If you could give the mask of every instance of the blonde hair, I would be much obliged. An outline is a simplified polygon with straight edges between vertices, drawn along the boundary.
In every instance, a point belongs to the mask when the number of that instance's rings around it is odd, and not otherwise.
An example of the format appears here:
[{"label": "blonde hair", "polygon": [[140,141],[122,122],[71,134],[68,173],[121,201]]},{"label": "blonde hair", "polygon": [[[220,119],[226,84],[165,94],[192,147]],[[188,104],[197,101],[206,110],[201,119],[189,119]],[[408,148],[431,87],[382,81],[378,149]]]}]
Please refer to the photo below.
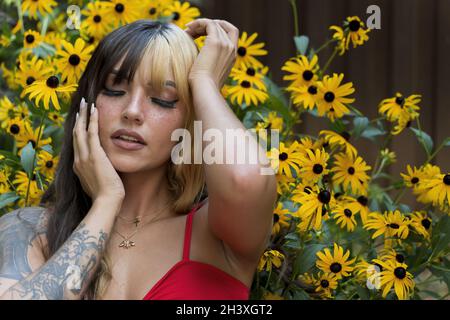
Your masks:
[{"label": "blonde hair", "polygon": [[[162,88],[165,81],[166,71],[171,67],[180,100],[186,105],[186,116],[185,127],[193,136],[193,128],[195,117],[191,92],[189,87],[188,78],[189,72],[198,54],[198,49],[193,40],[188,34],[178,27],[173,24],[166,24],[166,28],[160,32],[156,32],[154,36],[149,40],[145,49],[143,57],[151,56],[150,70],[145,70],[150,76],[152,85],[158,89]],[[173,196],[172,210],[180,214],[185,214],[192,207],[193,203],[199,201],[205,183],[205,179],[203,169],[200,164],[184,164],[177,165],[169,160],[168,164],[167,177],[169,186],[169,190]],[[93,280],[94,284],[94,299],[103,296],[112,278],[109,256],[106,247],[97,272]],[[193,154],[194,143],[192,141],[191,146],[191,154]]]}]

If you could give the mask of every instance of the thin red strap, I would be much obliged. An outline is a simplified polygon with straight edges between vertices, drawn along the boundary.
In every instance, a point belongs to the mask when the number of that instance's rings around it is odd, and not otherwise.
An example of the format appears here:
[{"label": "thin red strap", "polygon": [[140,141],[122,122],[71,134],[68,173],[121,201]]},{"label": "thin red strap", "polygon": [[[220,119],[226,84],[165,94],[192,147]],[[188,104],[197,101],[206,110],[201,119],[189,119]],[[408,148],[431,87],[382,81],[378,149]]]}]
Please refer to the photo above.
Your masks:
[{"label": "thin red strap", "polygon": [[185,233],[183,249],[183,260],[189,260],[190,250],[190,246],[192,230],[193,218],[194,213],[196,212],[198,208],[202,206],[204,202],[197,204],[187,215],[186,222]]}]

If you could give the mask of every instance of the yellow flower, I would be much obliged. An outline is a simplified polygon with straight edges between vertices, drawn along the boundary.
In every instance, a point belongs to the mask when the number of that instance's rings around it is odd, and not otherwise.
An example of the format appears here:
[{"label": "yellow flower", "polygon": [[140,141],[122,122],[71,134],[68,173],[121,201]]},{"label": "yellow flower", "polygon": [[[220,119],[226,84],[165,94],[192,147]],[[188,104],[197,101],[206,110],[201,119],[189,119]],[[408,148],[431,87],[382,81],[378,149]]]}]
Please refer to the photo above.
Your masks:
[{"label": "yellow flower", "polygon": [[303,55],[298,56],[290,59],[285,63],[281,69],[290,73],[291,74],[283,76],[283,80],[287,80],[292,81],[287,89],[288,91],[302,86],[308,86],[316,82],[318,78],[316,72],[319,70],[318,59],[317,55],[314,55],[310,62],[307,57]]},{"label": "yellow flower", "polygon": [[[9,167],[2,167],[4,168],[0,168],[0,194],[2,194],[7,193],[11,191],[9,179],[9,176],[11,172],[11,168]],[[3,160],[5,157],[2,155],[0,155],[0,160]]]},{"label": "yellow flower", "polygon": [[334,218],[337,224],[342,228],[346,228],[350,232],[354,231],[355,227],[357,224],[355,217],[356,214],[359,210],[359,206],[356,201],[350,202],[340,201],[337,206],[335,210]]},{"label": "yellow flower", "polygon": [[346,49],[348,50],[350,42],[351,41],[353,45],[353,48],[355,48],[360,45],[361,45],[369,39],[368,35],[367,35],[370,31],[370,29],[365,29],[365,25],[358,16],[353,16],[351,17],[347,17],[344,23],[345,28],[346,26],[346,31],[348,32],[345,45]]},{"label": "yellow flower", "polygon": [[353,269],[352,265],[356,259],[356,258],[349,260],[350,255],[350,251],[348,250],[344,253],[344,249],[340,246],[334,242],[334,251],[332,255],[329,249],[325,247],[324,252],[319,251],[316,255],[319,258],[316,262],[316,266],[324,272],[327,273],[332,273],[337,279],[341,279],[343,277],[349,276]]},{"label": "yellow flower", "polygon": [[267,51],[261,48],[266,44],[262,43],[253,44],[253,42],[259,34],[254,33],[248,37],[246,32],[243,32],[238,42],[237,56],[236,61],[234,66],[239,68],[242,64],[246,66],[251,66],[255,68],[263,68],[262,63],[257,60],[254,56],[260,56],[267,55]]},{"label": "yellow flower", "polygon": [[292,87],[288,88],[291,92],[291,97],[293,104],[298,106],[302,105],[304,109],[309,110],[313,110],[317,104],[318,98],[318,94],[317,83],[313,82],[309,86]]},{"label": "yellow flower", "polygon": [[283,128],[283,118],[278,116],[276,111],[270,111],[266,117],[263,117],[262,122],[258,122],[256,126],[257,131],[261,129],[274,130],[278,130],[281,132]]},{"label": "yellow flower", "polygon": [[37,159],[38,157],[37,164],[37,169],[43,174],[47,177],[51,177],[54,176],[59,160],[59,156],[54,157],[48,152],[44,150],[42,150],[38,152]]},{"label": "yellow flower", "polygon": [[42,36],[37,31],[31,30],[29,30],[24,33],[24,48],[31,49],[37,47],[42,41]]},{"label": "yellow flower", "polygon": [[395,236],[401,239],[406,239],[409,233],[408,227],[410,223],[409,219],[402,214],[399,210],[384,212],[384,214],[380,214],[379,212],[373,212],[369,214],[369,219],[365,227],[369,230],[376,230],[374,234],[372,235],[372,239],[384,234],[385,239],[387,239]]},{"label": "yellow flower", "polygon": [[370,178],[365,171],[371,170],[371,166],[367,165],[365,161],[361,157],[357,156],[356,158],[343,153],[339,153],[334,156],[335,158],[334,167],[329,170],[334,173],[332,178],[335,183],[343,185],[344,190],[348,190],[348,186],[352,192],[359,195],[367,195],[368,182]]},{"label": "yellow flower", "polygon": [[14,106],[7,96],[5,94],[0,100],[0,116],[1,128],[5,130],[8,126],[8,122],[10,119],[10,113],[14,112],[15,107]]},{"label": "yellow flower", "polygon": [[421,181],[426,178],[426,176],[422,171],[418,169],[414,166],[413,169],[408,163],[407,168],[407,174],[401,173],[400,174],[404,181],[406,186],[416,188]]},{"label": "yellow flower", "polygon": [[264,91],[266,90],[265,86],[261,87],[259,82],[252,82],[245,80],[239,81],[236,85],[227,87],[227,93],[232,103],[236,105],[236,101],[240,105],[242,105],[244,101],[246,106],[247,107],[253,104],[255,106],[259,105],[260,103],[264,103],[268,98],[268,94]]},{"label": "yellow flower", "polygon": [[427,198],[431,200],[434,206],[440,205],[439,206],[442,210],[450,213],[450,173],[445,174],[441,173],[425,179],[421,182],[420,192],[425,193]]},{"label": "yellow flower", "polygon": [[242,65],[240,68],[233,67],[230,74],[230,77],[239,82],[246,81],[255,84],[257,88],[263,91],[267,91],[266,85],[263,80],[268,71],[268,66],[261,69],[256,69],[251,66]]},{"label": "yellow flower", "polygon": [[24,121],[24,130],[21,134],[16,136],[17,147],[21,149],[17,152],[20,156],[23,149],[30,141],[34,149],[40,148],[52,142],[52,138],[50,137],[44,139],[42,136],[44,132],[44,127],[43,125],[40,131],[39,127],[33,130],[31,122],[27,121]]},{"label": "yellow flower", "polygon": [[421,235],[426,239],[430,239],[431,234],[432,230],[432,218],[428,215],[426,211],[416,211],[412,213],[411,220],[411,225],[416,232]]},{"label": "yellow flower", "polygon": [[53,107],[57,110],[61,109],[58,99],[57,93],[59,92],[66,93],[75,91],[77,86],[76,84],[71,84],[63,86],[60,86],[60,80],[54,75],[52,75],[45,80],[37,81],[34,82],[24,90],[24,94],[30,94],[28,99],[35,99],[35,105],[39,108],[39,103],[42,98],[43,100],[45,109],[48,110],[50,101],[51,100]]},{"label": "yellow flower", "polygon": [[380,104],[378,110],[380,115],[385,115],[387,120],[391,122],[399,119],[402,115],[407,114],[413,115],[417,113],[421,108],[417,104],[421,102],[421,95],[417,95],[415,94],[405,98],[402,94],[397,92],[395,97],[384,99]]},{"label": "yellow flower", "polygon": [[266,272],[271,270],[273,265],[277,268],[281,267],[282,262],[285,257],[282,253],[277,250],[269,250],[264,252],[264,253],[261,257],[258,266],[258,270],[261,271],[265,268]]},{"label": "yellow flower", "polygon": [[80,12],[87,18],[81,21],[81,29],[89,35],[93,37],[98,40],[104,37],[107,33],[111,31],[113,22],[111,18],[113,16],[107,13],[107,8],[102,1],[95,1],[95,2],[87,4],[86,8]]},{"label": "yellow flower", "polygon": [[313,150],[309,149],[306,149],[306,154],[302,155],[300,159],[300,164],[301,168],[299,172],[299,176],[303,179],[309,182],[316,183],[324,175],[328,174],[329,170],[325,167],[327,167],[327,162],[329,159],[329,154],[323,150],[317,149]]},{"label": "yellow flower", "polygon": [[415,286],[412,274],[407,271],[407,266],[405,263],[401,263],[392,260],[382,261],[378,259],[373,260],[378,263],[383,267],[383,271],[381,271],[381,281],[380,283],[383,289],[382,294],[385,298],[393,286],[395,293],[397,295],[398,299],[402,300],[409,299]]},{"label": "yellow flower", "polygon": [[64,122],[64,117],[62,117],[60,113],[56,112],[49,112],[47,115],[48,119],[49,119],[58,126],[62,126]]},{"label": "yellow flower", "polygon": [[200,12],[198,8],[190,6],[189,2],[185,2],[181,3],[180,1],[174,1],[172,5],[167,6],[164,12],[164,15],[173,17],[171,22],[184,29],[186,24],[187,24],[195,19],[200,16]]},{"label": "yellow flower", "polygon": [[319,273],[318,278],[316,282],[316,287],[315,291],[320,293],[321,296],[327,298],[332,298],[332,290],[336,290],[338,283],[337,278],[334,273],[324,272],[326,273]]},{"label": "yellow flower", "polygon": [[333,117],[341,118],[347,113],[351,111],[344,105],[351,103],[355,101],[355,99],[346,97],[355,92],[352,82],[341,85],[342,79],[343,81],[344,74],[333,74],[332,78],[326,74],[322,81],[318,82],[318,99],[317,103],[319,116],[323,116],[324,114],[329,112],[333,112]]},{"label": "yellow flower", "polygon": [[57,6],[57,2],[53,0],[23,0],[22,3],[21,8],[22,12],[28,12],[29,17],[35,19],[37,19],[37,13],[42,14],[40,15],[44,16],[53,12],[54,7]]},{"label": "yellow flower", "polygon": [[288,209],[283,209],[283,204],[280,202],[278,202],[277,206],[274,211],[273,214],[273,220],[272,235],[278,234],[281,228],[287,228],[289,227],[290,213]]},{"label": "yellow flower", "polygon": [[332,26],[328,29],[332,30],[336,31],[335,32],[332,37],[333,40],[337,42],[337,45],[335,49],[339,54],[341,56],[345,53],[346,49],[346,39],[344,31],[341,27],[337,26]]},{"label": "yellow flower", "polygon": [[57,59],[56,64],[59,70],[62,74],[62,81],[67,80],[68,83],[74,83],[78,81],[80,77],[86,66],[91,54],[94,49],[94,46],[87,46],[83,39],[77,38],[74,45],[69,42],[63,40],[62,43],[63,50],[56,51],[56,55],[62,57]]},{"label": "yellow flower", "polygon": [[19,117],[15,117],[15,118],[10,119],[6,122],[6,128],[5,128],[7,133],[10,134],[15,137],[19,137],[20,135],[24,134],[25,128],[25,121],[23,120]]},{"label": "yellow flower", "polygon": [[347,155],[356,157],[357,155],[357,151],[355,147],[347,141],[350,139],[350,134],[347,132],[338,133],[330,130],[321,130],[319,133],[320,136],[322,136],[326,143],[330,144],[332,148],[339,147],[343,147]]},{"label": "yellow flower", "polygon": [[300,163],[300,153],[296,150],[297,148],[298,142],[294,141],[289,147],[286,147],[284,143],[280,142],[279,149],[273,147],[267,154],[268,159],[271,161],[271,165],[274,170],[277,170],[278,174],[284,174],[289,177],[293,177],[292,169],[297,173],[299,169]]},{"label": "yellow flower", "polygon": [[346,195],[343,195],[338,199],[353,207],[352,213],[354,214],[359,213],[362,221],[363,225],[365,225],[367,221],[367,218],[370,212],[370,208],[368,206],[368,198],[363,195],[357,197],[356,199],[350,196]]},{"label": "yellow flower", "polygon": [[41,80],[45,79],[47,75],[48,75],[52,72],[52,68],[48,67],[44,62],[45,61],[34,55],[30,60],[27,60],[27,56],[21,55],[19,58],[19,67],[16,73],[16,80],[18,84],[24,88],[30,85],[37,80]]},{"label": "yellow flower", "polygon": [[126,0],[128,1],[120,0],[112,0],[109,2],[103,2],[102,4],[105,8],[105,15],[110,17],[114,24],[114,27],[117,27],[121,25],[125,25],[140,19],[142,11],[142,5],[139,1],[135,0]]}]

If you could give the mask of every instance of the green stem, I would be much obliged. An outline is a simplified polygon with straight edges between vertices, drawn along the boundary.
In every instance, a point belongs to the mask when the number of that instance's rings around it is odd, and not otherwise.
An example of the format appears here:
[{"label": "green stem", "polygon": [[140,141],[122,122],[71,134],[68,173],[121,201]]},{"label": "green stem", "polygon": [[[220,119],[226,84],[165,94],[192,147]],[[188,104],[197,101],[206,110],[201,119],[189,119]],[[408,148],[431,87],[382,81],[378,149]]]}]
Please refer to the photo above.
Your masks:
[{"label": "green stem", "polygon": [[313,53],[317,54],[324,49],[330,45],[331,43],[336,42],[336,39],[330,39],[328,40],[323,44],[322,45],[318,50]]},{"label": "green stem", "polygon": [[289,0],[289,1],[291,4],[293,12],[294,24],[295,36],[299,36],[298,16],[297,11],[296,0]]},{"label": "green stem", "polygon": [[394,201],[394,205],[397,205],[399,201],[402,197],[404,194],[406,190],[406,188],[403,188],[396,197]]},{"label": "green stem", "polygon": [[[424,147],[425,150],[427,154],[427,157],[430,157],[430,155],[425,143],[423,139],[422,134],[420,134],[419,137],[420,142],[421,142]],[[422,130],[420,124],[419,117],[417,117],[416,120],[417,126],[419,131],[422,132]]]},{"label": "green stem", "polygon": [[25,33],[25,30],[23,22],[23,14],[21,8],[21,2],[20,0],[16,0],[16,3],[18,15],[19,21],[21,28],[22,33]]},{"label": "green stem", "polygon": [[325,65],[322,71],[321,70],[321,75],[323,76],[331,63],[335,57],[338,51],[336,48],[333,52],[333,53],[328,60]]},{"label": "green stem", "polygon": [[434,152],[430,155],[428,157],[424,165],[428,164],[437,154],[444,146],[444,141],[443,141]]}]

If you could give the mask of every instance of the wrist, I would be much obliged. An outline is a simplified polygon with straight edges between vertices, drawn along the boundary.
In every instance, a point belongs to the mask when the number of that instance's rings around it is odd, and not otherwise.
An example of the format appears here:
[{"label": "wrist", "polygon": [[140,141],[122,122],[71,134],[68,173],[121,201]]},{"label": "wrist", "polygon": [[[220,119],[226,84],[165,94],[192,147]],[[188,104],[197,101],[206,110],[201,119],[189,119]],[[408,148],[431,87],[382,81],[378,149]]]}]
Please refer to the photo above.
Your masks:
[{"label": "wrist", "polygon": [[216,82],[215,82],[213,78],[207,75],[198,75],[190,77],[189,77],[188,81],[191,88],[194,90],[198,88],[203,89],[207,87],[210,88],[216,88],[217,90],[218,86]]}]

